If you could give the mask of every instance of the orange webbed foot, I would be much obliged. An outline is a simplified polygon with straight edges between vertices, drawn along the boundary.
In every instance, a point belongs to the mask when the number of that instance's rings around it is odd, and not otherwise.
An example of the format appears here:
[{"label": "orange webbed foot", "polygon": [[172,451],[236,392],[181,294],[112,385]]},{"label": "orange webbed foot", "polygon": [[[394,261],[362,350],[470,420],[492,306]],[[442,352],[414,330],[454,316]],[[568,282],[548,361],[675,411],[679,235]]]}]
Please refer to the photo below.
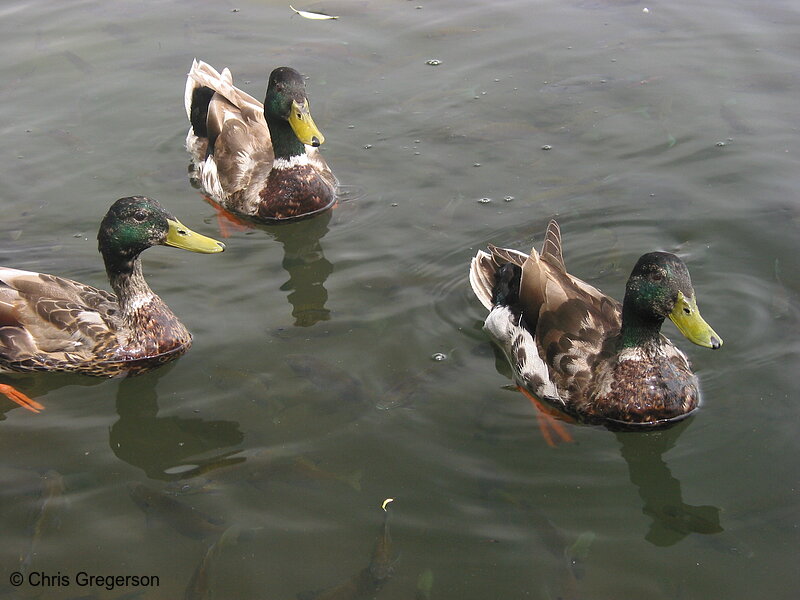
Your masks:
[{"label": "orange webbed foot", "polygon": [[240,231],[246,231],[251,228],[243,222],[237,219],[228,213],[220,209],[222,212],[217,213],[217,222],[221,237],[225,238],[229,238],[233,232]]},{"label": "orange webbed foot", "polygon": [[208,197],[204,196],[204,198],[214,209],[216,213],[218,229],[221,237],[226,238],[230,237],[234,231],[246,231],[253,228],[247,222],[237,217],[223,208],[215,202],[211,201]]},{"label": "orange webbed foot", "polygon": [[517,386],[518,390],[530,400],[533,405],[537,408],[537,422],[547,445],[551,447],[555,447],[560,443],[565,443],[574,442],[573,438],[561,422],[553,415],[552,410],[547,407],[527,390],[521,386]]},{"label": "orange webbed foot", "polygon": [[35,413],[38,413],[45,408],[42,404],[32,399],[12,386],[5,384],[0,384],[0,392],[12,401],[29,410]]}]

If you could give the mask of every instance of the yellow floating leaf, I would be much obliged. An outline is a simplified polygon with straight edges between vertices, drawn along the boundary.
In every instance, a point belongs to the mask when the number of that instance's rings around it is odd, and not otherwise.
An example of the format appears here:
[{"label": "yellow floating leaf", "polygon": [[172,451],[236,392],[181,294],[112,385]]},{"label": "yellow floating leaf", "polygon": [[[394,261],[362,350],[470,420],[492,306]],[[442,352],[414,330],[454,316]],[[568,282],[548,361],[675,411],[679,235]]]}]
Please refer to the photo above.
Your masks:
[{"label": "yellow floating leaf", "polygon": [[314,20],[322,20],[337,19],[340,17],[325,14],[300,10],[296,9],[290,5],[290,9],[294,11],[297,14],[304,18]]},{"label": "yellow floating leaf", "polygon": [[390,503],[394,501],[394,499],[392,498],[388,498],[384,500],[381,506],[384,511],[387,511],[386,506]]}]

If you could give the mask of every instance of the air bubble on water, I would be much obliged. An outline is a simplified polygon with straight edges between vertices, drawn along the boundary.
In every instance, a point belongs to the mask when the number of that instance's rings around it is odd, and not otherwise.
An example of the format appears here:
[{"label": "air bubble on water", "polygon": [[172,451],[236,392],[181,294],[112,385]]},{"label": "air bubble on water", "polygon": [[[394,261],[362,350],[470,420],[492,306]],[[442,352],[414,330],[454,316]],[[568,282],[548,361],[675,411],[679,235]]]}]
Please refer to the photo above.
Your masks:
[{"label": "air bubble on water", "polygon": [[478,199],[477,202],[483,204],[487,204],[491,202],[491,198],[485,197]]},{"label": "air bubble on water", "polygon": [[431,359],[435,361],[440,362],[445,360],[448,358],[446,354],[439,352],[438,352],[431,355]]},{"label": "air bubble on water", "polygon": [[442,64],[442,61],[438,59],[428,59],[425,64],[431,66],[438,66]]}]

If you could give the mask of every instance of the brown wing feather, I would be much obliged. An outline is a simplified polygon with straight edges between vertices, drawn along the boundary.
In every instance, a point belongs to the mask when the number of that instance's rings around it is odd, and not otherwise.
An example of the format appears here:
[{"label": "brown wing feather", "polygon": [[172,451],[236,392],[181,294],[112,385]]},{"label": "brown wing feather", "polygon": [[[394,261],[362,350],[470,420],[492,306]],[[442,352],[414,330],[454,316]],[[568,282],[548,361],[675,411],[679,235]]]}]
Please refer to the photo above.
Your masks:
[{"label": "brown wing feather", "polygon": [[550,221],[541,256],[533,249],[522,267],[522,277],[520,287],[520,301],[525,322],[534,335],[540,355],[549,366],[551,374],[559,389],[570,395],[589,381],[593,364],[602,353],[604,343],[608,336],[617,332],[621,321],[619,304],[592,286],[566,272],[563,257],[560,230],[556,221]]},{"label": "brown wing feather", "polygon": [[516,265],[522,267],[527,257],[521,252],[514,250],[497,247],[489,244],[488,247],[495,265],[497,267],[501,266],[506,263],[511,263]]},{"label": "brown wing feather", "polygon": [[575,400],[582,397],[590,382],[595,365],[607,354],[606,341],[620,330],[621,318],[621,308],[618,302],[574,277],[551,268],[546,288],[546,294],[540,310],[535,337],[541,354],[549,366],[558,388]]},{"label": "brown wing feather", "polygon": [[548,271],[552,269],[548,264],[541,261],[539,256],[535,249],[531,249],[530,255],[526,259],[522,267],[519,296],[523,317],[533,332],[546,299],[545,290]]},{"label": "brown wing feather", "polygon": [[558,269],[562,272],[566,273],[566,269],[563,258],[561,236],[560,228],[558,224],[555,220],[551,220],[548,225],[541,254],[542,259]]},{"label": "brown wing feather", "polygon": [[[116,296],[106,291],[82,283],[48,274],[31,272],[8,268],[0,268],[0,286],[6,290],[6,299],[16,298],[18,294],[32,297],[58,299],[86,305],[98,309],[110,303],[116,306]],[[0,300],[4,293],[0,290]]]},{"label": "brown wing feather", "polygon": [[32,356],[58,352],[92,355],[98,347],[106,346],[115,340],[117,306],[115,297],[107,292],[80,283],[50,275],[2,268],[0,274],[0,322],[3,326],[0,335],[0,362],[17,362]]}]

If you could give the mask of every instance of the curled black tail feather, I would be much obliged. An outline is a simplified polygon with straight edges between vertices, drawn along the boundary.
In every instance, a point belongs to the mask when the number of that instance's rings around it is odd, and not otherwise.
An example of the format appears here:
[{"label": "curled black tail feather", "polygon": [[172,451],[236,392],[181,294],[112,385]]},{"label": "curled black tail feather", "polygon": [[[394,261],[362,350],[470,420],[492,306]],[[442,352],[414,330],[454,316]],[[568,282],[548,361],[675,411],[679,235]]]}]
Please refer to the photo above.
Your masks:
[{"label": "curled black tail feather", "polygon": [[492,293],[492,301],[494,305],[513,306],[517,304],[519,300],[520,283],[522,272],[521,267],[511,263],[506,263],[499,268],[495,274],[495,284]]},{"label": "curled black tail feather", "polygon": [[196,87],[192,92],[190,116],[190,120],[195,136],[208,138],[207,120],[209,104],[215,92],[214,90],[206,86]]}]

